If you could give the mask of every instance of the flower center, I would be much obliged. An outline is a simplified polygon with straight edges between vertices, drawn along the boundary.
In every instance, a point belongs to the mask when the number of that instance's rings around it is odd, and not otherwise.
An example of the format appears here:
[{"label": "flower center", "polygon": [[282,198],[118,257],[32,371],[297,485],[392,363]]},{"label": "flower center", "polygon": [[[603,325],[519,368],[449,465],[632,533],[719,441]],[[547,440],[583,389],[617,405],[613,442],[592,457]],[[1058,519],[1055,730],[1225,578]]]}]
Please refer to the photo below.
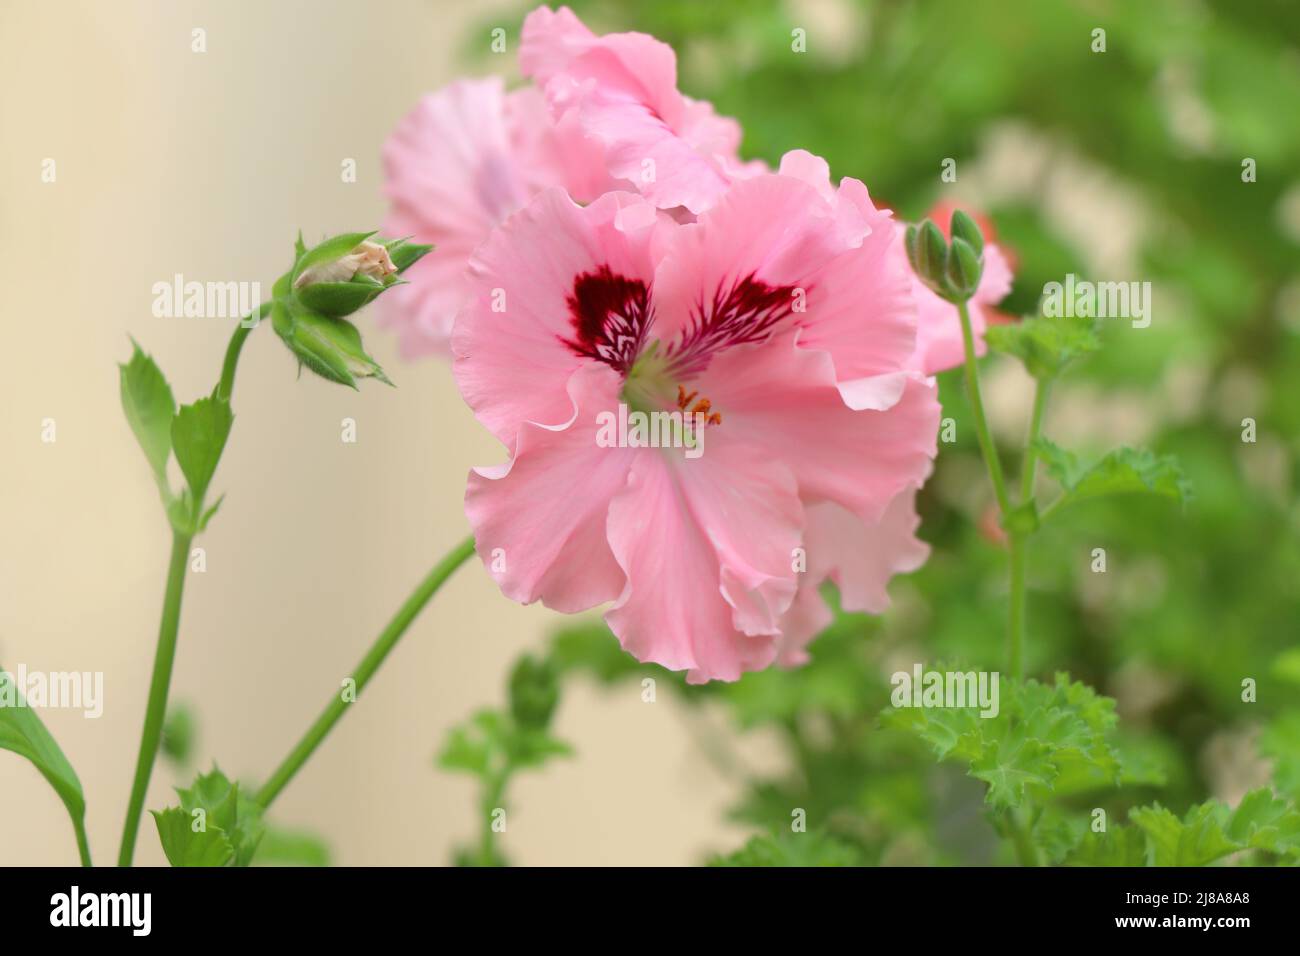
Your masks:
[{"label": "flower center", "polygon": [[658,341],[652,341],[635,362],[626,378],[620,397],[630,410],[651,413],[675,412],[681,414],[681,424],[688,442],[699,427],[721,425],[722,414],[714,410],[710,399],[700,394],[698,390],[689,390],[676,379],[674,363]]}]

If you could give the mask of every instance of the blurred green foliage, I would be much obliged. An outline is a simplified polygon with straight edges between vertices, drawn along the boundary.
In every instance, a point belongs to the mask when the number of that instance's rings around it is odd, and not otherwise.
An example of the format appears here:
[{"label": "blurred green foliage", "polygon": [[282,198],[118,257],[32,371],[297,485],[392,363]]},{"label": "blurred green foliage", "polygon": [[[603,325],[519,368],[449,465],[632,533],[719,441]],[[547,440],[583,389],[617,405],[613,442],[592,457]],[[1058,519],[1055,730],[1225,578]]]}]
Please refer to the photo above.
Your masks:
[{"label": "blurred green foliage", "polygon": [[[1081,358],[1056,388],[1046,436],[1094,459],[1130,435],[1179,461],[1197,494],[1186,509],[1156,498],[1102,498],[1067,508],[1034,538],[1030,551],[1027,674],[1043,681],[1059,671],[1117,702],[1118,722],[1106,729],[1105,751],[1124,755],[1119,784],[1058,795],[1035,811],[1034,838],[1045,862],[1294,861],[1296,800],[1300,798],[1300,349],[1300,8],[1286,0],[1095,2],[728,2],[579,0],[571,5],[595,29],[648,31],[678,50],[680,88],[743,122],[745,155],[776,162],[787,149],[804,148],[828,158],[834,175],[860,177],[878,199],[913,221],[975,180],[999,242],[1015,259],[1016,281],[1004,312],[1034,313],[1045,283],[1076,276],[1152,282],[1156,301],[1150,328],[1103,322],[1101,350]],[[1005,553],[984,528],[990,501],[957,371],[940,380],[944,413],[956,419],[959,441],[942,447],[920,505],[932,557],[921,570],[890,585],[895,607],[881,619],[845,614],[813,644],[807,667],[750,674],[735,684],[688,687],[674,675],[635,664],[600,624],[571,626],[556,637],[549,654],[558,667],[612,684],[653,675],[693,706],[711,702],[727,707],[737,730],[776,728],[785,744],[789,770],[771,779],[745,777],[736,815],[761,835],[724,863],[808,862],[788,844],[791,807],[802,807],[827,862],[928,864],[1011,862],[997,815],[985,810],[986,787],[957,762],[938,762],[922,738],[881,721],[897,662],[959,660],[976,669],[1005,668]],[[1087,823],[1099,807],[1112,823],[1104,845]],[[793,29],[807,30],[807,53],[791,52]],[[944,159],[956,159],[957,184],[939,179]],[[997,355],[985,367],[993,378],[1012,360]],[[1096,547],[1106,551],[1107,571],[1092,571]],[[1097,28],[1106,30],[1106,52],[1092,51]],[[1255,441],[1243,441],[1244,418],[1255,420]],[[1247,158],[1256,163],[1256,182],[1242,181]],[[1246,679],[1255,682],[1254,701],[1242,700]],[[1284,801],[1254,791],[1271,783]]]}]

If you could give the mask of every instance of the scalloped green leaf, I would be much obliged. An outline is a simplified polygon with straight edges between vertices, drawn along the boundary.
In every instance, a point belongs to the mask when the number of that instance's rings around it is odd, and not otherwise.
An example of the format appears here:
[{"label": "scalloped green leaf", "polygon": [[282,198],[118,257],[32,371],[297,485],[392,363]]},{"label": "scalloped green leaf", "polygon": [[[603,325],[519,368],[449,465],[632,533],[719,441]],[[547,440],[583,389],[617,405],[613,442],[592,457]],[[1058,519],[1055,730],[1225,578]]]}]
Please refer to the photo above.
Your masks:
[{"label": "scalloped green leaf", "polygon": [[1120,448],[1112,450],[1095,463],[1085,465],[1072,453],[1041,437],[1032,446],[1049,473],[1063,488],[1063,496],[1042,512],[1042,517],[1063,507],[1093,498],[1119,494],[1142,493],[1163,496],[1184,504],[1191,499],[1191,487],[1173,456],[1158,456],[1146,449]]},{"label": "scalloped green leaf", "polygon": [[1048,381],[1058,375],[1071,362],[1100,348],[1101,344],[1094,319],[1081,317],[1056,317],[1034,316],[1012,323],[990,326],[985,332],[985,342],[995,351],[1018,358],[1034,378]]},{"label": "scalloped green leaf", "polygon": [[133,340],[133,353],[129,363],[119,364],[121,402],[125,416],[148,462],[160,490],[166,499],[170,494],[166,473],[166,467],[172,444],[171,429],[176,406],[172,391],[159,367]]},{"label": "scalloped green leaf", "polygon": [[223,451],[233,423],[233,414],[229,402],[216,396],[209,396],[180,408],[171,424],[171,438],[175,455],[189,486],[193,501],[202,502]]},{"label": "scalloped green leaf", "polygon": [[715,856],[708,862],[711,867],[848,867],[860,865],[864,862],[855,848],[820,831],[815,830],[803,833],[785,832],[774,835],[761,835],[753,837],[740,849],[729,854]]}]

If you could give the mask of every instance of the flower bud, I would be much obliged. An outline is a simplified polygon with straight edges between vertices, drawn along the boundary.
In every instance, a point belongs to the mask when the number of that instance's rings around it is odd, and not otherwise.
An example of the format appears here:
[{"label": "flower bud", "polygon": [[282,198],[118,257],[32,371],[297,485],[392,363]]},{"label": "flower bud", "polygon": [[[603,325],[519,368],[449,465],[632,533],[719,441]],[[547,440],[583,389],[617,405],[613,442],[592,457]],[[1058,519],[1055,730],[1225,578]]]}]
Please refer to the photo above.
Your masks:
[{"label": "flower bud", "polygon": [[271,311],[273,327],[300,363],[328,380],[356,388],[356,379],[372,377],[391,385],[377,362],[364,351],[359,330],[346,317],[401,281],[398,276],[431,250],[432,246],[412,243],[407,239],[373,240],[374,232],[345,234],[331,238],[308,250],[299,237],[295,247],[295,266],[275,283]]},{"label": "flower bud", "polygon": [[954,238],[949,249],[945,273],[945,277],[949,291],[962,300],[970,299],[978,287],[982,271],[982,266],[979,256],[968,242],[961,238]]},{"label": "flower bud", "polygon": [[953,239],[949,245],[936,223],[928,219],[919,226],[909,226],[905,231],[904,241],[908,259],[918,279],[937,295],[953,303],[967,301],[977,289],[982,273],[982,258],[983,238],[977,226],[966,214],[959,211],[952,218]]},{"label": "flower bud", "polygon": [[917,273],[931,288],[942,284],[947,251],[943,234],[935,223],[928,219],[920,226],[918,249],[918,264]]},{"label": "flower bud", "polygon": [[950,233],[953,239],[961,239],[970,245],[977,256],[981,256],[984,248],[984,239],[978,226],[970,216],[961,210],[955,210],[950,220]]},{"label": "flower bud", "polygon": [[511,712],[516,723],[522,728],[544,730],[548,725],[559,698],[559,688],[554,666],[548,661],[538,661],[531,656],[524,656],[518,661],[511,674],[509,682],[509,696]]}]

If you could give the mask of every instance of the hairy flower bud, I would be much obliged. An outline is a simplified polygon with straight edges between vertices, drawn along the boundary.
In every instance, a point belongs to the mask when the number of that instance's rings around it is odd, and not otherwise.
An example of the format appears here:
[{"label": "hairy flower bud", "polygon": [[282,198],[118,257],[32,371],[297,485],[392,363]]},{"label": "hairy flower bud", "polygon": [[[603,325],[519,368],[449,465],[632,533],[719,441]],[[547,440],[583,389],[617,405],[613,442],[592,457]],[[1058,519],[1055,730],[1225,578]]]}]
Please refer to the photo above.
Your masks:
[{"label": "hairy flower bud", "polygon": [[372,377],[391,385],[377,362],[364,351],[359,330],[346,317],[401,281],[397,276],[431,250],[431,246],[411,243],[406,239],[372,240],[373,232],[345,234],[331,238],[308,250],[298,238],[294,265],[274,286],[271,312],[273,327],[300,364],[326,379],[355,388],[357,379]]}]

